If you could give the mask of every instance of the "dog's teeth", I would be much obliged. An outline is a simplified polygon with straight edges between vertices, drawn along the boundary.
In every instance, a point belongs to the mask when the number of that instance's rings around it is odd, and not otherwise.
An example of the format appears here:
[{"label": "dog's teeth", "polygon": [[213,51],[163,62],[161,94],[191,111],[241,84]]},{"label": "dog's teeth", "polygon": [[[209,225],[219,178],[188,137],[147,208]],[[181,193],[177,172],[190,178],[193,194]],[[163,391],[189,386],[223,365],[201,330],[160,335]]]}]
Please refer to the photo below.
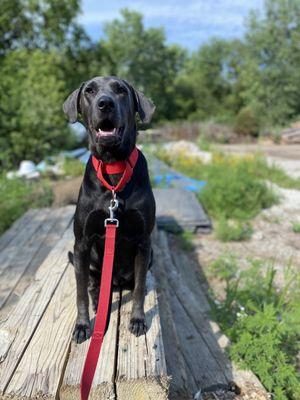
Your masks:
[{"label": "dog's teeth", "polygon": [[116,128],[112,129],[114,130],[108,131],[104,131],[100,129],[97,130],[97,135],[108,135],[115,134],[116,130]]}]

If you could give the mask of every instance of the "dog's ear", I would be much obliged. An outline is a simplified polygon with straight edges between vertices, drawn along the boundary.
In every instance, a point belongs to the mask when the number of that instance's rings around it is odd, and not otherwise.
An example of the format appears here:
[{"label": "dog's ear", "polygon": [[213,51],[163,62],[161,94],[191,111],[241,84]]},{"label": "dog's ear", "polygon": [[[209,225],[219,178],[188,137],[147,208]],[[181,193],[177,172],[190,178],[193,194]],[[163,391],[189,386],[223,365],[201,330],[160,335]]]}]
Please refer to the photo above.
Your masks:
[{"label": "dog's ear", "polygon": [[156,107],[152,101],[148,98],[141,92],[135,89],[133,89],[134,98],[135,100],[136,110],[138,113],[142,122],[145,123],[149,123],[151,120]]},{"label": "dog's ear", "polygon": [[71,93],[65,101],[63,105],[63,110],[66,115],[67,116],[70,123],[75,123],[78,119],[78,112],[79,114],[81,112],[80,107],[80,97],[82,89],[84,85],[84,83],[82,83],[79,88],[78,88]]}]

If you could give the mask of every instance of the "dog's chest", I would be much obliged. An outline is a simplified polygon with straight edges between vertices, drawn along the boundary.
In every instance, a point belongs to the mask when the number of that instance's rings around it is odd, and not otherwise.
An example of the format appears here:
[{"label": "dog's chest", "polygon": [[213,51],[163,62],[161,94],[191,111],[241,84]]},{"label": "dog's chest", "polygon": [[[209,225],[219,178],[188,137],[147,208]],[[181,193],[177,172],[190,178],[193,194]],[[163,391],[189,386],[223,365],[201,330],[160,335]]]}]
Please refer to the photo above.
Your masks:
[{"label": "dog's chest", "polygon": [[[115,217],[119,220],[119,226],[117,232],[117,237],[122,239],[133,240],[140,238],[144,234],[145,226],[145,222],[143,214],[138,210],[133,209],[129,209],[125,210],[121,208],[115,213]],[[85,230],[84,234],[88,237],[98,236],[104,239],[105,234],[105,230],[104,223],[105,219],[109,217],[108,213],[101,209],[91,211],[88,216],[85,223]]]}]

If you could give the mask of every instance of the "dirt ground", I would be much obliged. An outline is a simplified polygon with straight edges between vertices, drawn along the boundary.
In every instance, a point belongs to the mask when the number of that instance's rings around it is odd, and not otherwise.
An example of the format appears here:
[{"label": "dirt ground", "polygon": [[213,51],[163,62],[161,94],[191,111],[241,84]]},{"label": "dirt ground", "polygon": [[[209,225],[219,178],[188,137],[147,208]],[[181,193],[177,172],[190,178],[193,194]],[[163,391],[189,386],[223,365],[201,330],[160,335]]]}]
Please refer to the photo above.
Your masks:
[{"label": "dirt ground", "polygon": [[[276,185],[272,185],[274,189],[278,192],[281,199],[281,203],[261,212],[252,222],[253,230],[252,238],[248,241],[223,243],[214,238],[214,234],[206,235],[198,235],[195,240],[196,250],[199,260],[204,269],[207,266],[220,255],[226,253],[232,253],[236,255],[241,259],[241,265],[246,258],[268,260],[274,263],[277,271],[277,279],[279,283],[283,281],[285,267],[292,265],[300,269],[300,233],[293,233],[292,222],[300,222],[300,191],[280,188]],[[250,145],[222,145],[222,150],[228,152],[243,153],[256,151],[260,151],[270,159],[275,161],[280,160],[281,165],[290,175],[300,177],[300,146],[296,145],[282,146],[270,145],[266,146]]]}]

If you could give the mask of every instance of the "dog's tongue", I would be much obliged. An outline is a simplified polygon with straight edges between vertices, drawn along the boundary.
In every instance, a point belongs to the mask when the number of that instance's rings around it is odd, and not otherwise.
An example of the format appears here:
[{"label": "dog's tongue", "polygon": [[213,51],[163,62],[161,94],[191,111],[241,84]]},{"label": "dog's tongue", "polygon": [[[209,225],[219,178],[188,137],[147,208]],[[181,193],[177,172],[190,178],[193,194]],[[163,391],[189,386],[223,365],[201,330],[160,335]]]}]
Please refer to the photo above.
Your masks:
[{"label": "dog's tongue", "polygon": [[105,136],[114,135],[116,131],[116,128],[114,128],[114,129],[106,131],[99,129],[98,128],[97,135],[98,136]]}]

